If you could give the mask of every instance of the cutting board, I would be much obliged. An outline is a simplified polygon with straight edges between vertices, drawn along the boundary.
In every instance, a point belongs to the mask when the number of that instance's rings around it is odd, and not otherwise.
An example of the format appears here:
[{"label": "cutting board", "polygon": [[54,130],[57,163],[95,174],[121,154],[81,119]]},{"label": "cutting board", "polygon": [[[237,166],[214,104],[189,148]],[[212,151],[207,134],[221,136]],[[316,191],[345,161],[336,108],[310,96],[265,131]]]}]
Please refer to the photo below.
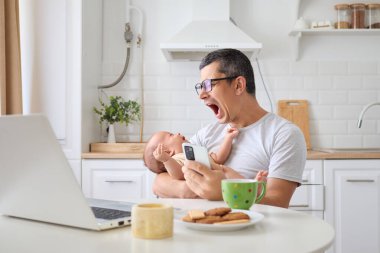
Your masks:
[{"label": "cutting board", "polygon": [[308,151],[309,150],[311,149],[310,135],[309,128],[309,121],[308,104],[307,100],[279,100],[278,103],[278,115],[292,122],[298,126],[300,128],[304,135]]}]

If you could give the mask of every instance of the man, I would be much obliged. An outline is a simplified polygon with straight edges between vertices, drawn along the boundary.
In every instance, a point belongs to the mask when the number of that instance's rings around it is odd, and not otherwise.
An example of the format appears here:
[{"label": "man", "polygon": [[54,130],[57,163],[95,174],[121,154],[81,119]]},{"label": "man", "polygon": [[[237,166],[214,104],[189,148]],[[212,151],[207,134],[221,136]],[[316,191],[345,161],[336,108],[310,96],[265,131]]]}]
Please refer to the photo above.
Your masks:
[{"label": "man", "polygon": [[291,197],[297,186],[301,183],[302,175],[306,159],[306,147],[304,137],[298,127],[274,114],[266,111],[258,104],[255,95],[254,73],[249,59],[240,51],[233,49],[222,49],[210,53],[203,59],[200,65],[201,78],[202,82],[195,86],[200,99],[213,111],[218,122],[213,123],[200,130],[197,134],[190,139],[191,143],[207,147],[210,152],[214,152],[223,139],[224,133],[231,127],[239,128],[239,134],[235,141],[229,158],[223,167],[212,162],[212,170],[194,161],[187,161],[182,169],[184,173],[185,181],[172,180],[166,173],[162,173],[157,176],[153,187],[154,192],[160,197],[169,197],[192,198],[199,197],[211,200],[222,200],[221,189],[221,180],[225,178],[224,171],[234,169],[240,176],[253,179],[259,170],[268,170],[267,191],[265,196],[260,203],[288,208]]}]

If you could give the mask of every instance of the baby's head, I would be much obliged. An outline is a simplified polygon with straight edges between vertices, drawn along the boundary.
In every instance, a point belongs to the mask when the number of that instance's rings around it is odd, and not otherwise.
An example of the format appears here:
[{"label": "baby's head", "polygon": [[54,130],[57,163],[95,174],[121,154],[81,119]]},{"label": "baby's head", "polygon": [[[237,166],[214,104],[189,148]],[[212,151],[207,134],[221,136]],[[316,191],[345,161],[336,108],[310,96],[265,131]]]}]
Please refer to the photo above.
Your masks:
[{"label": "baby's head", "polygon": [[165,131],[161,131],[156,133],[149,139],[147,143],[144,151],[143,158],[145,166],[149,168],[153,172],[158,174],[166,171],[163,163],[158,161],[154,158],[153,153],[157,147],[161,142],[169,152],[170,156],[178,153],[182,153],[182,143],[188,142],[184,136],[178,133],[174,134]]}]

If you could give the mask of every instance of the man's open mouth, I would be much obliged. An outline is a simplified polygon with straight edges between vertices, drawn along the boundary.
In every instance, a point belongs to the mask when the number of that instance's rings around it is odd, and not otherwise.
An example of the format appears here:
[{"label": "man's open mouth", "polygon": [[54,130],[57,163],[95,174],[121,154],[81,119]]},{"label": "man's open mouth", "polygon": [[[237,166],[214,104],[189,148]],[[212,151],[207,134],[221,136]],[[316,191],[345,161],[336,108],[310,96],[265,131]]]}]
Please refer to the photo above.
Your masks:
[{"label": "man's open mouth", "polygon": [[219,114],[219,107],[217,105],[213,104],[207,104],[208,107],[212,109],[211,110],[215,113],[213,114],[217,115]]}]

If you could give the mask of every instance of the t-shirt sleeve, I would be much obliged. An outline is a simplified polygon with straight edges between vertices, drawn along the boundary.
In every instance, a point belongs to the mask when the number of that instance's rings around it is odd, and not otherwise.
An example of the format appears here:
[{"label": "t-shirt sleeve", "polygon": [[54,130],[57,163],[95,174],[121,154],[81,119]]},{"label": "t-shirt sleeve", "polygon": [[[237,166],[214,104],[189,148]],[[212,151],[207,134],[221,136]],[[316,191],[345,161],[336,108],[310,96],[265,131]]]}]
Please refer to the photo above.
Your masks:
[{"label": "t-shirt sleeve", "polygon": [[288,124],[277,132],[275,137],[272,155],[270,160],[269,169],[269,173],[268,177],[278,178],[300,183],[302,182],[302,176],[306,161],[306,145],[304,137],[300,129],[296,125]]}]

